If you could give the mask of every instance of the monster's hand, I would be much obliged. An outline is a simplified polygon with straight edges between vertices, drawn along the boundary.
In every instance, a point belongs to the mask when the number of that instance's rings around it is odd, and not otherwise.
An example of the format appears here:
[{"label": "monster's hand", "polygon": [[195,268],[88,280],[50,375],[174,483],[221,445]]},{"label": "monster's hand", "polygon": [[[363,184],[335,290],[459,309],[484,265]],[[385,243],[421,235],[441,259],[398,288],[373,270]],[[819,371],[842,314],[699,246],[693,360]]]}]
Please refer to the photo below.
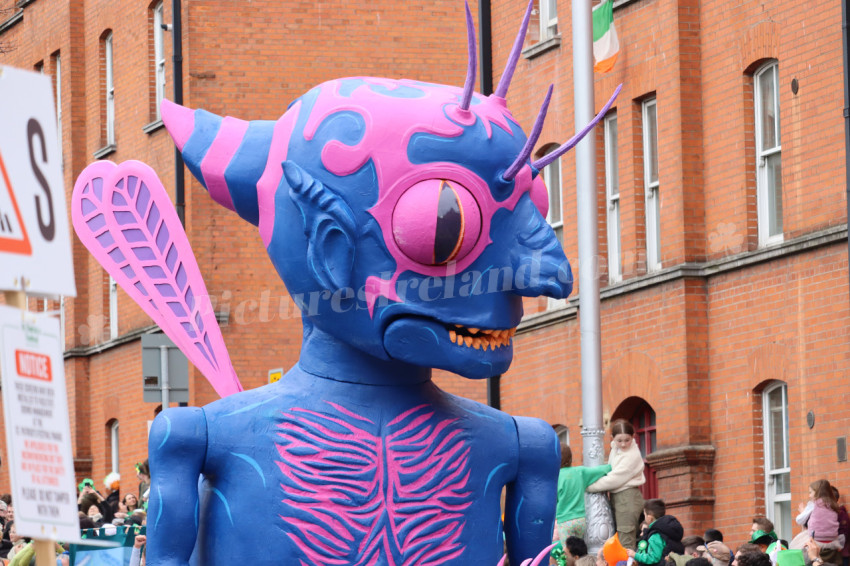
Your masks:
[{"label": "monster's hand", "polygon": [[529,556],[535,556],[540,550],[550,544],[553,530],[559,461],[557,436],[551,426],[539,419],[515,417],[519,447],[518,469],[515,481],[507,485],[505,523],[509,560],[511,564],[519,564]]},{"label": "monster's hand", "polygon": [[207,427],[203,408],[186,408],[173,408],[162,412],[155,420],[151,428],[149,440],[149,452],[151,475],[151,482],[147,530],[148,541],[147,562],[148,566],[188,566],[197,535],[196,510],[198,503],[198,480],[202,470],[207,444]]}]

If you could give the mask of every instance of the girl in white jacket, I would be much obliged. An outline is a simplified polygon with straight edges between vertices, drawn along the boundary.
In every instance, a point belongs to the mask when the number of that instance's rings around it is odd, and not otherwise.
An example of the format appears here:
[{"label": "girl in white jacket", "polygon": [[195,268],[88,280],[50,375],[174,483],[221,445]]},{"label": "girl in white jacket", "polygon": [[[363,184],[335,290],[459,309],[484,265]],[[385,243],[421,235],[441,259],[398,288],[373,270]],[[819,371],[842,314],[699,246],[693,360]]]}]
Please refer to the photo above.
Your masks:
[{"label": "girl in white jacket", "polygon": [[608,462],[612,467],[611,471],[587,488],[587,492],[609,492],[620,543],[627,549],[636,549],[637,530],[644,501],[639,489],[645,482],[643,457],[634,439],[634,427],[625,419],[617,419],[611,425],[610,432],[613,438]]}]

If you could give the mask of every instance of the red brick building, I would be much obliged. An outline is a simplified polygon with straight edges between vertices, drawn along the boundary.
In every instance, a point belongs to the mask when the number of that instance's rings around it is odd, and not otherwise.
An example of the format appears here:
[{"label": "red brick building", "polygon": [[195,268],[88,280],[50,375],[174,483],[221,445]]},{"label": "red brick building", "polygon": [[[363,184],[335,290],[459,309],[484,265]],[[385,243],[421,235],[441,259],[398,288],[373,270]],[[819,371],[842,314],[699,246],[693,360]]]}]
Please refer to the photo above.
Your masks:
[{"label": "red brick building", "polygon": [[[184,105],[247,120],[279,118],[289,102],[321,82],[343,76],[386,76],[462,85],[466,71],[466,30],[462,3],[452,0],[413,0],[402,3],[183,0],[182,4]],[[94,159],[140,160],[152,165],[172,195],[175,185],[173,142],[159,120],[157,99],[173,94],[172,32],[159,26],[173,22],[171,1],[0,0],[0,64],[41,71],[53,77],[58,101],[67,198],[78,174]],[[150,319],[122,292],[73,235],[72,239],[78,297],[63,302],[30,299],[30,309],[62,311],[66,338],[65,364],[77,478],[93,477],[99,486],[106,473],[116,468],[124,479],[124,490],[137,491],[134,464],[146,458],[148,424],[161,407],[143,402],[140,335],[155,331]],[[274,271],[256,229],[214,203],[186,170],[185,216],[187,232],[218,313],[235,368],[246,389],[268,383],[268,370],[291,367],[297,358],[302,336],[299,314]],[[218,398],[204,378],[190,368],[190,405],[203,405]],[[0,493],[9,492],[9,471],[0,467]],[[0,453],[5,460],[5,433],[0,433]]]},{"label": "red brick building", "polygon": [[[837,2],[814,6],[798,0],[731,2],[720,0],[615,0],[613,17],[621,49],[612,72],[594,77],[597,110],[620,82],[624,89],[596,137],[600,255],[598,265],[577,263],[575,156],[571,152],[545,173],[552,199],[560,186],[560,203],[550,221],[563,223],[564,246],[574,269],[598,269],[601,292],[601,327],[604,418],[629,418],[636,424],[651,471],[648,490],[664,499],[690,535],[715,525],[736,545],[744,540],[755,514],[767,514],[790,541],[793,518],[811,482],[824,476],[846,493],[850,488],[850,469],[843,446],[850,427],[850,314],[844,136],[841,5]],[[582,452],[578,290],[560,305],[544,300],[530,302],[515,342],[516,360],[501,382],[502,409],[513,414],[530,414],[568,427],[574,454]],[[570,1],[540,0],[537,13],[546,23],[533,21],[507,103],[525,128],[531,127],[548,84],[555,82],[555,91],[539,148],[567,140],[574,132]],[[524,2],[493,0],[494,70],[504,66]]]},{"label": "red brick building", "polygon": [[[783,536],[790,538],[790,517],[811,481],[824,476],[844,491],[850,490],[850,469],[840,448],[847,435],[849,300],[840,4],[812,8],[805,1],[616,0],[614,14],[621,50],[613,71],[594,80],[598,108],[620,82],[624,90],[597,136],[600,255],[597,263],[577,264],[574,154],[544,172],[555,203],[550,220],[560,229],[572,267],[598,269],[602,298],[603,395],[605,419],[624,417],[635,421],[650,468],[649,492],[664,498],[690,534],[715,525],[735,544],[743,539],[755,513],[773,517]],[[466,66],[462,8],[459,0],[358,3],[183,0],[185,105],[245,119],[275,119],[292,99],[324,79],[362,74],[461,84]],[[174,191],[174,146],[157,119],[158,84],[172,93],[171,31],[158,38],[158,2],[55,0],[0,0],[0,63],[39,69],[58,78],[66,188],[94,158],[143,160],[156,168],[168,189]],[[155,329],[75,240],[78,298],[65,301],[66,363],[77,474],[101,479],[113,466],[132,479],[134,463],[145,457],[147,424],[160,407],[142,402],[140,336]],[[289,367],[297,357],[301,333],[297,313],[273,271],[255,229],[217,206],[186,172],[186,227],[222,322],[235,367],[246,388],[265,384],[269,369]],[[502,409],[565,425],[576,454],[581,452],[578,289],[567,302],[528,301],[511,370],[501,380]],[[556,89],[537,155],[574,134],[570,1],[540,0],[507,103],[528,131],[550,82]],[[494,80],[498,80],[524,9],[523,0],[491,0]],[[485,385],[440,374],[437,380],[452,391],[484,401]],[[203,405],[216,397],[203,378],[192,374],[189,403]],[[8,489],[8,474],[0,467],[0,493]],[[171,2],[165,2],[161,20],[172,22]],[[60,305],[31,302],[33,308],[58,310]]]}]

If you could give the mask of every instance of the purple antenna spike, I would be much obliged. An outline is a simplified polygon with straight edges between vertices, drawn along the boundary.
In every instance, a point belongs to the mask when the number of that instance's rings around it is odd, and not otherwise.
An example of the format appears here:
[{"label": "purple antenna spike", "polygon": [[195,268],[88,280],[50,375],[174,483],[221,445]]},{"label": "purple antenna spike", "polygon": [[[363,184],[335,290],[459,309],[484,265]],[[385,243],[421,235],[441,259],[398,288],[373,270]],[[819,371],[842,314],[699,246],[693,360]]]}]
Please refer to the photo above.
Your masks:
[{"label": "purple antenna spike", "polygon": [[476,38],[475,30],[471,13],[468,2],[465,2],[466,12],[466,18],[468,41],[468,66],[462,99],[460,106],[461,110],[469,110],[470,105],[475,83],[477,70],[477,61]]},{"label": "purple antenna spike", "polygon": [[530,0],[523,20],[504,71],[501,78],[494,95],[502,99],[506,98],[507,93],[523,47],[533,7],[533,0]]},{"label": "purple antenna spike", "polygon": [[505,172],[502,176],[504,180],[509,181],[513,179],[523,166],[530,155],[542,131],[543,124],[545,120],[553,90],[553,85],[550,85],[531,132],[525,145],[520,152],[517,158]]},{"label": "purple antenna spike", "polygon": [[554,151],[546,155],[532,164],[533,167],[540,170],[571,149],[589,132],[593,129],[609,110],[622,88],[622,83],[615,90],[613,94],[609,100],[592,121],[567,142]]}]

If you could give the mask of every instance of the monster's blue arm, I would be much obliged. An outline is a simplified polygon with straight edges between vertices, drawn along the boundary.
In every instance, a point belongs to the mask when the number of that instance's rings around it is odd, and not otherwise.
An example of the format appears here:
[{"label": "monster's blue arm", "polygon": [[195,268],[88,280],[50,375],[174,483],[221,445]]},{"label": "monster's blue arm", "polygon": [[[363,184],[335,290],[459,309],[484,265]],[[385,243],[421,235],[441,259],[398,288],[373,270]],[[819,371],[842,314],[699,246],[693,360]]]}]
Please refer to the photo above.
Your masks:
[{"label": "monster's blue arm", "polygon": [[505,518],[505,530],[507,539],[510,564],[520,564],[524,560],[535,556],[544,548],[551,543],[554,525],[558,473],[560,458],[557,437],[551,426],[539,419],[515,416],[519,448],[518,470],[516,480],[507,486]]},{"label": "monster's blue arm", "polygon": [[207,426],[203,408],[169,408],[156,418],[151,428],[149,439],[149,454],[152,484],[150,490],[147,529],[148,529],[147,562],[150,566],[187,566],[194,547],[197,531],[198,479],[201,473],[206,455],[207,437]]}]

